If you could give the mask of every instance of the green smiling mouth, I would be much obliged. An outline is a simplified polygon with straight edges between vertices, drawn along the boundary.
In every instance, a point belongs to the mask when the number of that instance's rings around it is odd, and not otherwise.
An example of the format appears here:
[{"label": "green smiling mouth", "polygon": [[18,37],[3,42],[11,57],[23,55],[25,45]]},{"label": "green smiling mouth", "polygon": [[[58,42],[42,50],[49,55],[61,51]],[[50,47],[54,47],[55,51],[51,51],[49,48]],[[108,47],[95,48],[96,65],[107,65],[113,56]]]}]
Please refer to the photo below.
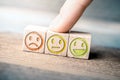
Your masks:
[{"label": "green smiling mouth", "polygon": [[85,49],[73,49],[74,55],[78,56],[86,54],[85,53]]}]

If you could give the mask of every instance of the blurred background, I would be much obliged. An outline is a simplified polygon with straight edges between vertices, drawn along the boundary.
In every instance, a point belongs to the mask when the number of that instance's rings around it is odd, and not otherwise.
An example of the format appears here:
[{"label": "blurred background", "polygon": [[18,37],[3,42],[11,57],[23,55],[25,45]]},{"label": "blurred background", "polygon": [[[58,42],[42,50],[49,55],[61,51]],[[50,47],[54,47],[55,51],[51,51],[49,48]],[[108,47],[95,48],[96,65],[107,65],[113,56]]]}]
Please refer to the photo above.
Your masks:
[{"label": "blurred background", "polygon": [[[24,27],[28,25],[38,25],[48,27],[51,22],[55,17],[58,13],[65,0],[0,0],[0,32],[11,32],[20,33],[22,34],[24,30]],[[77,30],[81,31],[90,32],[92,33],[92,46],[96,45],[99,46],[109,47],[116,48],[120,48],[120,0],[94,0],[90,6],[87,9],[83,15],[75,25],[73,29],[73,30]]]}]

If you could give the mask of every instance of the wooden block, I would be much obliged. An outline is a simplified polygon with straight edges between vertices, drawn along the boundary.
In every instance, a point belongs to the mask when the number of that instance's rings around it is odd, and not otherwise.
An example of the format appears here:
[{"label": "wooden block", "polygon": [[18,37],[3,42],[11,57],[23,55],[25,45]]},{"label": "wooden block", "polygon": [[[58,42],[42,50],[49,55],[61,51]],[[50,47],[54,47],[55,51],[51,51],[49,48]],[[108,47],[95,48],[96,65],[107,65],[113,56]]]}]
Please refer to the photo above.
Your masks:
[{"label": "wooden block", "polygon": [[29,51],[43,53],[45,48],[45,39],[47,28],[39,26],[36,26],[31,25],[27,26],[24,30],[24,34],[23,45],[23,50],[25,51]]},{"label": "wooden block", "polygon": [[67,33],[60,33],[49,31],[47,33],[46,41],[45,52],[46,54],[50,54],[57,55],[66,56],[68,44],[68,40],[69,34]]},{"label": "wooden block", "polygon": [[91,34],[89,33],[85,33],[72,31],[68,34],[70,34],[69,39],[69,44],[67,56],[70,57],[79,58],[88,59],[89,57],[90,48],[91,40]]}]

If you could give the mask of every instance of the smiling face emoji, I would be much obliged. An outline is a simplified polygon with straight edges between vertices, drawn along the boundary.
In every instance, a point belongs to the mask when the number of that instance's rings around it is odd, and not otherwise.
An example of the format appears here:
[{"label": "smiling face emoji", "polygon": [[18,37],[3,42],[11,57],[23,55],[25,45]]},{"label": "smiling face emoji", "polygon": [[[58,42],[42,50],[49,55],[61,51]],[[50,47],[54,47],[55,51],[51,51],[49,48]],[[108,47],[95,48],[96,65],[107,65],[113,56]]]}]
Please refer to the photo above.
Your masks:
[{"label": "smiling face emoji", "polygon": [[59,35],[55,34],[56,35],[52,35],[52,36],[48,38],[47,45],[49,51],[54,54],[60,54],[63,50],[64,52],[65,46],[66,48],[66,43],[63,37]]},{"label": "smiling face emoji", "polygon": [[26,47],[30,50],[37,50],[41,48],[43,44],[43,40],[41,36],[41,35],[36,32],[31,32],[27,34],[25,38],[25,43]]},{"label": "smiling face emoji", "polygon": [[70,44],[69,48],[72,54],[77,57],[82,56],[86,53],[87,53],[88,49],[88,45],[85,39],[81,38],[76,38],[72,40]]}]

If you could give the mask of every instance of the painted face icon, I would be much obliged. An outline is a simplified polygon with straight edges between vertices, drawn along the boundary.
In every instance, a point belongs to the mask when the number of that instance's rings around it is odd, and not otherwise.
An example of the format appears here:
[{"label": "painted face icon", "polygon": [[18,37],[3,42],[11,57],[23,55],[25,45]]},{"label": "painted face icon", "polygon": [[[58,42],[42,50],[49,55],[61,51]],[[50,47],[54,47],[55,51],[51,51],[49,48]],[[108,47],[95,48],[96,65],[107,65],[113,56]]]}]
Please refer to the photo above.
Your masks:
[{"label": "painted face icon", "polygon": [[72,54],[77,57],[82,56],[86,53],[87,53],[88,49],[88,45],[85,39],[81,38],[75,38],[75,40],[74,38],[70,44],[69,48]]},{"label": "painted face icon", "polygon": [[25,44],[28,49],[33,50],[37,50],[41,48],[43,44],[43,40],[41,36],[41,35],[36,32],[31,32],[27,34],[25,38]]},{"label": "painted face icon", "polygon": [[56,35],[52,35],[52,36],[48,38],[47,45],[49,51],[54,54],[60,54],[63,50],[64,52],[65,46],[66,48],[66,43],[63,37],[59,35],[55,34]]}]

